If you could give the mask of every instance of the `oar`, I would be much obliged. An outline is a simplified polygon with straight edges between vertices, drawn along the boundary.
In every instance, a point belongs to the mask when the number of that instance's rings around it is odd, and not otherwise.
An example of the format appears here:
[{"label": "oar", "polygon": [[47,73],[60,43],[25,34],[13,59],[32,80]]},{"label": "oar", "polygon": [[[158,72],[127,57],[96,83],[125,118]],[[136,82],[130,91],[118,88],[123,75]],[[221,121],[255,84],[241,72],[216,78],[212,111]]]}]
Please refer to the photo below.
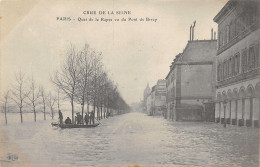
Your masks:
[{"label": "oar", "polygon": [[102,126],[103,124],[95,118]]}]

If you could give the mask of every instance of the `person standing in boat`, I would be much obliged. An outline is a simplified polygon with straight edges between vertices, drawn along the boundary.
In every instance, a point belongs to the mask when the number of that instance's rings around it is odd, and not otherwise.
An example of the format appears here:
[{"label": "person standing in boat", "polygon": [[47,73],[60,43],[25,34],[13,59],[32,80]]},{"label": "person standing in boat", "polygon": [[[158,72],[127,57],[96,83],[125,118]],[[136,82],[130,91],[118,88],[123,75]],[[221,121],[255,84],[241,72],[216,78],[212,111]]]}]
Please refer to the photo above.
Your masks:
[{"label": "person standing in boat", "polygon": [[86,123],[86,125],[88,125],[89,119],[89,115],[90,114],[86,113],[84,119]]},{"label": "person standing in boat", "polygon": [[59,118],[60,124],[63,124],[63,115],[60,109],[59,112]]},{"label": "person standing in boat", "polygon": [[80,114],[78,113],[76,113],[76,117],[77,123],[75,124],[80,124]]}]

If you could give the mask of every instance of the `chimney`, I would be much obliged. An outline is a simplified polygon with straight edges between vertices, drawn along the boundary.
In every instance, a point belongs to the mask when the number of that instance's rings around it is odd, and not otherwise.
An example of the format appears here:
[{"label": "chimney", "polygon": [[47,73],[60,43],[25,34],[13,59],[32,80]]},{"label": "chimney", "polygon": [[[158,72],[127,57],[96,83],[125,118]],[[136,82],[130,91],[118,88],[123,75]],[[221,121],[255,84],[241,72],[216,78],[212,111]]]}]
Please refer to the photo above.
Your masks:
[{"label": "chimney", "polygon": [[195,19],[194,24],[192,28],[192,40],[194,40],[194,30],[196,22],[196,21]]},{"label": "chimney", "polygon": [[192,39],[192,24],[190,27],[190,42]]},{"label": "chimney", "polygon": [[213,40],[213,27],[211,30],[211,40]]},{"label": "chimney", "polygon": [[214,40],[216,40],[216,32],[214,30]]}]

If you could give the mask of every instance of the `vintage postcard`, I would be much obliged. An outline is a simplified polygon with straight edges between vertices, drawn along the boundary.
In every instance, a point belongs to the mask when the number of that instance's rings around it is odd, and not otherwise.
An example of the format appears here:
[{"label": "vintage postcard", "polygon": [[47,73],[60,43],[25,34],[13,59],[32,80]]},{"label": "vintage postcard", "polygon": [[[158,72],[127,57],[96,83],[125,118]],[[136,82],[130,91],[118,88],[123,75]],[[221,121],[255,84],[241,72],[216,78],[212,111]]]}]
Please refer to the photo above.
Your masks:
[{"label": "vintage postcard", "polygon": [[24,167],[37,166],[44,167],[69,166],[123,166],[127,167],[158,166],[225,166],[259,167],[260,73],[260,0],[85,0],[0,0],[0,167]]}]

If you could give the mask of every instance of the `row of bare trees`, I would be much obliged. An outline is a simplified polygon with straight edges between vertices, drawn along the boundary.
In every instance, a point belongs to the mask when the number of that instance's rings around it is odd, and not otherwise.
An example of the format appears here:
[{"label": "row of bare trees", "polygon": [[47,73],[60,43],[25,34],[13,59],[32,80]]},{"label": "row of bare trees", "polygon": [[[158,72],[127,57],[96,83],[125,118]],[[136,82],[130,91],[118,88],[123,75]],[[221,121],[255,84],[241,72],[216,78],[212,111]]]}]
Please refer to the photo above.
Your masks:
[{"label": "row of bare trees", "polygon": [[70,101],[72,112],[72,122],[74,122],[75,105],[81,105],[81,111],[83,116],[86,106],[86,111],[90,113],[90,106],[92,106],[94,114],[99,120],[113,114],[113,113],[120,114],[129,110],[129,108],[121,96],[117,88],[117,85],[109,78],[107,73],[104,69],[102,61],[102,53],[92,49],[86,44],[82,49],[78,50],[72,44],[66,53],[64,61],[60,67],[51,78],[52,83],[56,86],[57,94],[55,90],[56,97],[52,92],[47,93],[43,86],[37,84],[33,76],[29,80],[22,71],[15,75],[15,81],[11,88],[2,96],[1,101],[6,123],[7,125],[7,113],[11,108],[11,111],[15,111],[19,110],[21,122],[23,124],[23,112],[33,112],[35,123],[37,119],[37,113],[42,112],[43,114],[43,119],[46,120],[46,113],[50,113],[52,120],[54,117],[54,111],[60,109],[60,91],[63,95],[62,99]]},{"label": "row of bare trees", "polygon": [[62,92],[65,97],[69,101],[71,105],[72,115],[72,123],[74,123],[74,119],[75,107],[76,104],[81,105],[81,111],[83,116],[85,110],[85,106],[87,107],[86,112],[90,112],[89,109],[89,105],[93,106],[94,115],[97,115],[97,119],[101,119],[111,114],[111,110],[121,113],[129,109],[128,105],[125,102],[118,91],[117,87],[109,77],[107,73],[104,69],[102,61],[102,53],[90,48],[89,45],[86,44],[83,48],[78,50],[75,46],[70,46],[66,53],[65,59],[63,63],[60,68],[51,79],[55,86]]},{"label": "row of bare trees", "polygon": [[13,112],[17,111],[18,108],[19,110],[21,123],[23,123],[23,114],[25,111],[28,112],[32,112],[34,115],[34,120],[36,123],[37,117],[37,113],[42,112],[43,114],[43,119],[46,120],[46,116],[47,110],[48,108],[49,112],[53,120],[54,114],[55,105],[58,99],[50,91],[47,95],[44,88],[36,83],[33,77],[30,79],[27,78],[24,73],[20,71],[20,72],[15,75],[15,79],[14,83],[11,87],[9,91],[8,89],[3,95],[3,97],[1,101],[2,103],[2,108],[5,115],[5,122],[7,125],[7,113],[8,111]]}]

